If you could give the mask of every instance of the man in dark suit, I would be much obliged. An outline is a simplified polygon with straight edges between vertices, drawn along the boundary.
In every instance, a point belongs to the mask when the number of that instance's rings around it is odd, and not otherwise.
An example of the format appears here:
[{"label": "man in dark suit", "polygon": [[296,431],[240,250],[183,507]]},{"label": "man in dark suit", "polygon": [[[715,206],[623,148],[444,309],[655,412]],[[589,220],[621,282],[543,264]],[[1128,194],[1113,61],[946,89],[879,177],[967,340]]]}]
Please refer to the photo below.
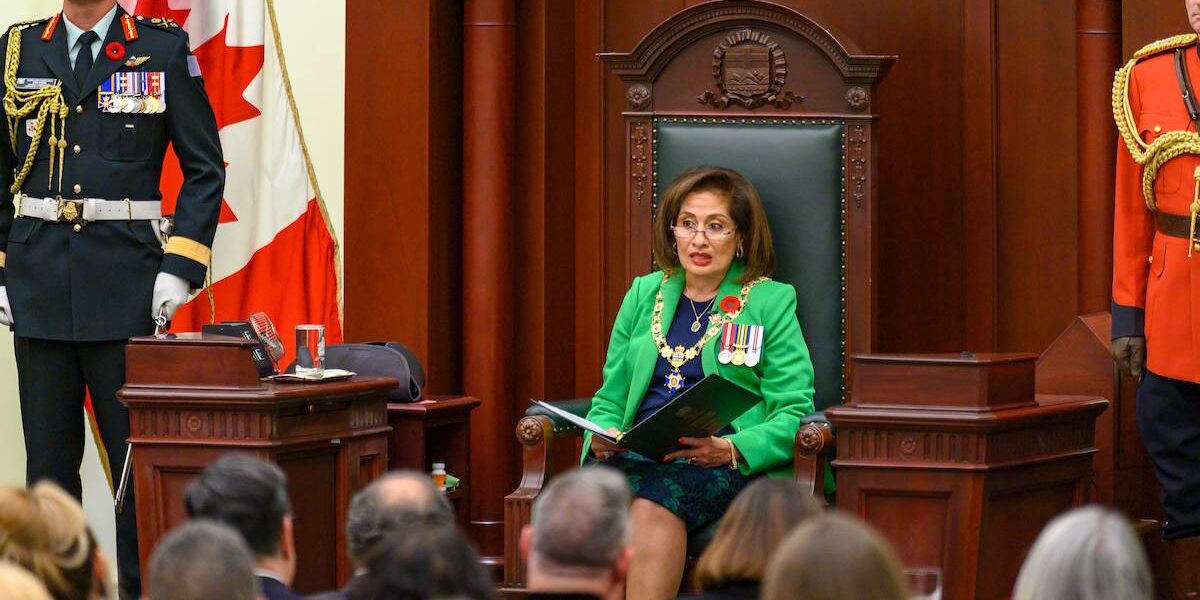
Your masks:
[{"label": "man in dark suit", "polygon": [[[391,472],[374,481],[353,497],[346,517],[347,551],[350,562],[356,566],[355,580],[364,574],[368,556],[378,543],[389,534],[405,526],[426,524],[454,526],[453,508],[443,493],[434,486],[430,477],[422,472],[400,470]],[[346,600],[349,588],[354,584],[353,578],[344,588],[312,596],[309,600]]]},{"label": "man in dark suit", "polygon": [[631,552],[628,546],[630,490],[624,476],[608,467],[589,466],[576,469],[557,477],[541,492],[533,505],[530,524],[521,533],[520,550],[527,558],[527,586],[530,600],[607,598],[623,589]]},{"label": "man in dark suit", "polygon": [[190,518],[210,519],[226,524],[238,531],[255,556],[254,572],[266,600],[297,600],[301,597],[289,590],[297,569],[290,501],[288,497],[286,475],[276,466],[247,455],[230,454],[208,465],[185,491],[185,508]]},{"label": "man in dark suit", "polygon": [[[85,389],[90,393],[107,463],[115,479],[123,471],[129,427],[127,411],[114,395],[124,382],[125,341],[130,337],[152,333],[155,315],[170,318],[192,289],[201,288],[208,268],[224,184],[224,165],[214,117],[186,33],[170,20],[129,16],[112,0],[65,0],[62,12],[46,19],[13,25],[0,38],[7,63],[17,67],[0,77],[6,119],[0,119],[0,325],[13,327],[29,483],[50,478],[75,496],[81,497],[80,467],[84,444],[83,401]],[[137,598],[140,592],[134,500],[129,494],[117,519],[119,572],[123,595]],[[167,143],[172,144],[183,169],[184,181],[173,217],[173,230],[166,244],[159,186]]]}]

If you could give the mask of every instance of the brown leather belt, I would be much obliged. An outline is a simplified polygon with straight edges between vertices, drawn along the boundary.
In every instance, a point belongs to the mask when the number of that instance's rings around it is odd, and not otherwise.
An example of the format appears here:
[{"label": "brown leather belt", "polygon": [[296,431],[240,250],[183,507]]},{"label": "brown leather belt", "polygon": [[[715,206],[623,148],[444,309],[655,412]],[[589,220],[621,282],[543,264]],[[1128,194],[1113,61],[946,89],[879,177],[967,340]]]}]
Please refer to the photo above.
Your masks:
[{"label": "brown leather belt", "polygon": [[[1155,223],[1157,231],[1165,235],[1186,239],[1188,240],[1191,226],[1191,217],[1188,215],[1180,215],[1165,213],[1159,211],[1155,211]],[[1199,242],[1200,240],[1192,240]]]}]

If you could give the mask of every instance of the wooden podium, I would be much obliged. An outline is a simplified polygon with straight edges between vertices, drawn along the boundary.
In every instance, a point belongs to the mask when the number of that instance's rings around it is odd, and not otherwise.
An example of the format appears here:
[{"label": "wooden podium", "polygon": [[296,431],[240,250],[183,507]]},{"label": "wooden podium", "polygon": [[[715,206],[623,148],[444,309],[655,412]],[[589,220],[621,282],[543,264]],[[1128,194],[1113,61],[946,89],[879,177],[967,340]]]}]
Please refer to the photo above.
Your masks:
[{"label": "wooden podium", "polygon": [[128,345],[126,383],[117,396],[130,408],[132,466],[131,481],[137,502],[140,557],[144,574],[155,543],[175,525],[187,519],[182,500],[187,485],[203,467],[225,453],[240,451],[277,463],[288,475],[299,564],[293,588],[302,594],[337,588],[353,574],[345,553],[344,517],[351,495],[388,468],[386,393],[397,381],[390,378],[355,378],[342,382],[315,384],[262,383],[250,355],[255,343],[240,338],[186,334],[174,339],[133,338]]},{"label": "wooden podium", "polygon": [[1089,501],[1096,418],[1108,406],[1104,398],[1077,396],[1035,396],[1035,355],[856,356],[852,402],[826,411],[836,431],[837,505],[842,509],[862,517],[881,531],[895,546],[907,567],[934,567],[942,570],[943,600],[997,600],[1009,597],[1024,556],[1044,525],[1055,515]]}]

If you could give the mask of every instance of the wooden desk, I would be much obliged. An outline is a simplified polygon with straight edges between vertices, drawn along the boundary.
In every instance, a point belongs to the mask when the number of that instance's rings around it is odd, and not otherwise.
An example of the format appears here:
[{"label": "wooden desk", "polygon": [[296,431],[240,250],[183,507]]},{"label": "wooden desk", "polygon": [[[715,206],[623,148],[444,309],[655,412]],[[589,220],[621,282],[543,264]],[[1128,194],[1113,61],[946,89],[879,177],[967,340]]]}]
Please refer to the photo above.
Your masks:
[{"label": "wooden desk", "polygon": [[481,403],[478,399],[467,396],[449,396],[427,395],[424,401],[415,403],[391,403],[387,404],[388,420],[393,430],[387,441],[392,469],[406,469],[429,473],[433,462],[445,462],[447,472],[460,480],[459,488],[447,494],[454,506],[458,524],[466,531],[468,524],[470,500],[469,494],[470,456],[470,412]]},{"label": "wooden desk", "polygon": [[1034,355],[949,355],[941,356],[856,356],[853,402],[826,411],[836,430],[837,507],[866,519],[890,540],[908,567],[935,567],[942,570],[943,600],[1001,600],[1009,596],[1025,554],[1044,525],[1056,515],[1089,501],[1097,417],[1109,404],[1102,398],[1079,396],[1034,396]]},{"label": "wooden desk", "polygon": [[135,494],[142,570],[144,574],[154,546],[171,528],[187,519],[182,500],[188,483],[208,464],[228,452],[243,452],[277,464],[287,473],[295,518],[295,537],[299,566],[293,588],[304,594],[340,587],[353,573],[346,555],[344,518],[350,497],[387,469],[386,393],[397,384],[394,378],[354,378],[348,381],[317,384],[260,383],[249,355],[253,344],[239,338],[188,337],[172,340],[133,338],[127,350],[127,383],[117,395],[131,410],[132,482]]}]

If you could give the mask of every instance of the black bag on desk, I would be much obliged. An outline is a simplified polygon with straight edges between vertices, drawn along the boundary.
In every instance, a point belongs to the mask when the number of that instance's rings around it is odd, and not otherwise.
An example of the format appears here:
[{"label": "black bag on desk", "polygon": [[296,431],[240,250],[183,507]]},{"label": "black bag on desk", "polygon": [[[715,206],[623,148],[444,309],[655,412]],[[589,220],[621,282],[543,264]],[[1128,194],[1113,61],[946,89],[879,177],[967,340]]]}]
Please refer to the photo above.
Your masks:
[{"label": "black bag on desk", "polygon": [[[425,375],[421,364],[412,352],[399,342],[367,342],[363,343],[328,345],[325,352],[325,367],[333,369],[343,369],[365,376],[394,377],[399,381],[399,386],[390,392],[387,398],[389,402],[414,402],[420,400],[425,382]],[[288,367],[288,372],[294,372],[295,363]]]}]

